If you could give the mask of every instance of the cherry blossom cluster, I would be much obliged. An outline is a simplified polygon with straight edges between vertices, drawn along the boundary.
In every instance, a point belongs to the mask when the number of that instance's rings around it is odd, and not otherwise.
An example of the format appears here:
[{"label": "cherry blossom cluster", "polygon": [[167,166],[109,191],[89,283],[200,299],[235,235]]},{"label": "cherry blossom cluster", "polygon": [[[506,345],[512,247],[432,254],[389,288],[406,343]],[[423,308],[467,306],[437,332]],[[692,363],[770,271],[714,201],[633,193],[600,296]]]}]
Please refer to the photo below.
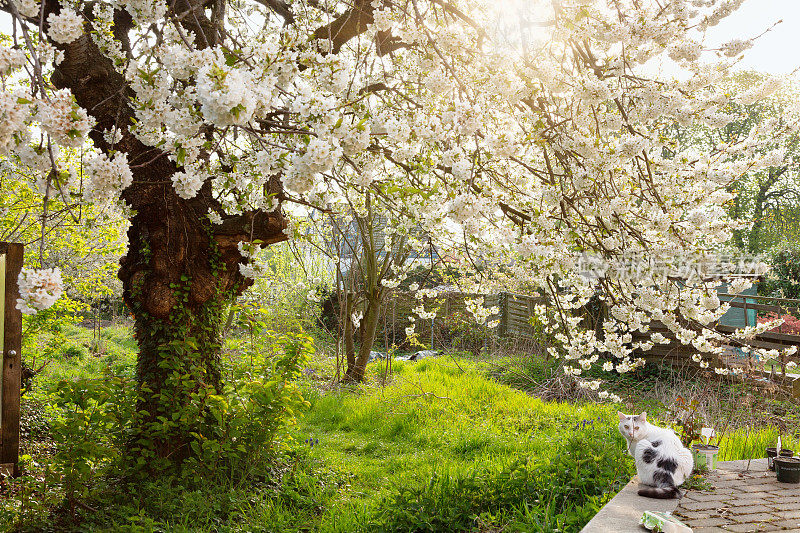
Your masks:
[{"label": "cherry blossom cluster", "polygon": [[48,269],[31,269],[23,268],[18,277],[18,283],[20,298],[17,299],[16,306],[22,313],[30,315],[50,308],[62,294],[63,288],[61,273],[58,268]]},{"label": "cherry blossom cluster", "polygon": [[22,67],[25,63],[25,54],[21,51],[0,46],[0,76],[4,76]]},{"label": "cherry blossom cluster", "polygon": [[79,38],[83,33],[83,21],[82,17],[73,11],[66,9],[62,9],[58,14],[52,13],[49,15],[47,20],[49,27],[48,34],[55,43],[62,44],[68,44]]},{"label": "cherry blossom cluster", "polygon": [[73,147],[79,147],[83,145],[89,131],[94,124],[94,120],[88,116],[87,112],[76,104],[69,90],[60,90],[53,93],[48,100],[40,101],[37,117],[42,127],[56,143],[62,146]]},{"label": "cherry blossom cluster", "polygon": [[132,184],[133,178],[125,153],[119,152],[110,157],[103,153],[99,153],[85,163],[84,170],[88,180],[86,187],[86,196],[96,202],[115,200],[123,190]]},{"label": "cherry blossom cluster", "polygon": [[[492,1],[436,0],[362,2],[371,17],[345,42],[329,27],[351,2],[292,2],[293,18],[281,20],[264,1],[215,2],[220,31],[208,32],[164,0],[121,0],[89,4],[65,1],[59,14],[47,16],[47,35],[0,48],[0,75],[10,87],[0,94],[0,151],[46,174],[59,146],[87,150],[81,170],[85,201],[111,201],[136,183],[125,151],[125,136],[162,153],[175,169],[169,180],[178,198],[189,203],[206,190],[221,207],[200,213],[215,225],[247,211],[284,209],[293,219],[286,234],[293,235],[314,208],[352,220],[372,210],[391,212],[392,223],[385,235],[388,244],[402,242],[417,252],[432,240],[464,275],[464,292],[487,294],[504,290],[540,294],[548,305],[537,306],[536,319],[557,342],[551,353],[568,361],[564,371],[576,376],[601,361],[622,373],[641,365],[636,352],[673,341],[694,347],[703,365],[729,339],[711,327],[728,308],[714,294],[714,280],[677,280],[662,269],[646,268],[630,277],[617,272],[585,277],[577,261],[583,251],[608,259],[627,256],[676,257],[698,264],[720,253],[735,228],[726,215],[733,179],[774,166],[783,156],[781,142],[800,130],[800,111],[794,107],[781,119],[765,119],[733,143],[708,149],[680,144],[674,131],[713,131],[735,120],[730,106],[763,100],[781,89],[782,81],[768,78],[756,86],[734,91],[725,85],[732,68],[754,41],[745,38],[712,48],[701,37],[736,9],[744,0],[577,0],[519,2],[526,18],[538,21],[536,35],[498,36],[494,31],[502,10]],[[110,146],[101,151],[86,139],[95,126],[91,114],[36,73],[36,64],[51,73],[84,32],[127,84],[125,94],[134,120],[101,132]],[[596,299],[610,309],[597,331],[583,327],[579,311]],[[648,74],[651,63],[664,57],[676,62],[688,75],[676,79]],[[261,274],[255,251],[243,244],[240,273],[250,279]],[[115,10],[127,10],[134,22],[124,43],[115,37]],[[492,311],[475,299],[468,306],[478,322],[496,326]],[[37,18],[42,5],[33,0],[15,0],[20,17]],[[650,333],[656,321],[667,327],[673,340],[656,333],[646,342],[633,342],[636,333]],[[378,283],[392,289],[403,278],[402,265]],[[25,83],[13,83],[7,75],[27,65]],[[20,19],[15,22],[35,33],[39,27]],[[431,317],[420,301],[416,315]],[[732,278],[732,290],[742,290],[744,283]],[[755,332],[747,330],[732,335],[743,338]]]}]

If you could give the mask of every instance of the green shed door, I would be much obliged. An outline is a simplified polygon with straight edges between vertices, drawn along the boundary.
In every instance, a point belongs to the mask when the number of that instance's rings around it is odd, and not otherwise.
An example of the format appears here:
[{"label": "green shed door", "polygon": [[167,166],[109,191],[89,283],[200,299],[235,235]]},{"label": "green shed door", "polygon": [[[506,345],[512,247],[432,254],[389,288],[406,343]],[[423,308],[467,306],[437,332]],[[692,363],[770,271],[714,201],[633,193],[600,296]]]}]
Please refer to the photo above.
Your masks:
[{"label": "green shed door", "polygon": [[[748,326],[752,326],[756,324],[757,318],[755,309],[744,309],[736,307],[732,307],[719,319],[719,324],[732,327],[741,328]],[[752,287],[741,292],[742,295],[757,295],[757,283],[754,283]],[[723,293],[728,293],[728,284],[723,284],[718,288],[718,292]],[[739,302],[745,301],[748,303],[758,303],[753,299],[735,298]],[[732,298],[728,296],[720,296],[720,301],[730,301]]]}]

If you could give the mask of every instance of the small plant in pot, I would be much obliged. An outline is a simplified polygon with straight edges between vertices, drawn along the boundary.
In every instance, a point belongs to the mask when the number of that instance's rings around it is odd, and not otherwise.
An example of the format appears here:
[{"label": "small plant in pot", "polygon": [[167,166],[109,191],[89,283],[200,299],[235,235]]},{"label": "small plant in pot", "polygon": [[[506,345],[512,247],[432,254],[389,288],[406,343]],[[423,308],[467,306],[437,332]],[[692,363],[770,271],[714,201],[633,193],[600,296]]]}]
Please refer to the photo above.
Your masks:
[{"label": "small plant in pot", "polygon": [[787,483],[800,483],[800,458],[783,456],[779,456],[774,459],[774,463],[778,482]]},{"label": "small plant in pot", "polygon": [[781,445],[781,438],[779,435],[777,442],[777,447],[767,447],[765,453],[768,460],[768,468],[772,471],[776,471],[775,459],[778,457],[785,458],[790,458],[794,456],[794,451],[790,449],[784,448]]},{"label": "small plant in pot", "polygon": [[721,440],[721,435],[715,440],[716,433],[713,428],[703,427],[700,432],[701,442],[692,445],[691,450],[694,460],[695,468],[700,469],[704,467],[710,471],[715,469],[718,461],[719,447],[719,443]]},{"label": "small plant in pot", "polygon": [[[717,464],[719,451],[719,444],[723,435],[714,440],[716,433],[713,428],[705,427],[698,412],[698,404],[696,400],[687,401],[681,396],[677,396],[673,410],[676,418],[676,424],[680,429],[680,440],[686,447],[691,449],[696,470],[714,470]],[[696,441],[700,443],[691,444]]]},{"label": "small plant in pot", "polygon": [[698,405],[696,401],[687,402],[682,396],[678,396],[675,401],[675,407],[671,410],[675,417],[675,425],[680,428],[680,439],[685,447],[690,447],[692,442],[700,438],[700,432],[701,424],[697,411]]}]

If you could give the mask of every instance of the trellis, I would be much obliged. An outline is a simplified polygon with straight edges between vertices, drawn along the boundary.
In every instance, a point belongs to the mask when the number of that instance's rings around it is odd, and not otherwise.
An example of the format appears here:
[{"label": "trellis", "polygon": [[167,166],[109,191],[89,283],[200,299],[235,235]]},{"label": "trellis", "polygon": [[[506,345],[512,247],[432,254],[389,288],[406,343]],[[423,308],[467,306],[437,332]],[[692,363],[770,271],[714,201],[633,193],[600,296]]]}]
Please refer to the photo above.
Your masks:
[{"label": "trellis", "polygon": [[0,380],[0,475],[18,475],[20,412],[22,319],[21,313],[16,307],[16,301],[19,296],[17,281],[23,262],[23,245],[19,244],[0,242],[0,358],[2,358],[2,373]]}]

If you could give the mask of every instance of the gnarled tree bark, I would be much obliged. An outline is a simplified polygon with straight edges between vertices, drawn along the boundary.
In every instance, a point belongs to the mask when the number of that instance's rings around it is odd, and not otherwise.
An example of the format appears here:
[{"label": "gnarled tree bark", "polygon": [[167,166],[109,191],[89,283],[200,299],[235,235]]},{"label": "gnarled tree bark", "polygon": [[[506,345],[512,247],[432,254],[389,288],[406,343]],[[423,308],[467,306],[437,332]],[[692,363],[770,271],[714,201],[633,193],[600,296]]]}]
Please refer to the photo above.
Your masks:
[{"label": "gnarled tree bark", "polygon": [[[195,198],[184,200],[174,190],[170,179],[179,169],[165,151],[144,144],[128,130],[135,116],[130,104],[135,93],[87,33],[67,45],[54,44],[64,52],[64,58],[50,76],[54,87],[69,89],[80,105],[97,121],[89,136],[98,148],[106,153],[125,152],[133,174],[133,182],[121,195],[134,213],[130,221],[129,251],[121,261],[119,276],[123,284],[124,299],[135,318],[136,337],[140,347],[137,368],[140,419],[136,423],[132,445],[141,457],[161,459],[163,464],[175,464],[191,454],[191,435],[204,421],[202,394],[220,392],[220,307],[240,294],[253,282],[240,274],[239,265],[247,262],[237,248],[241,241],[269,245],[285,239],[286,222],[280,209],[272,212],[255,211],[227,216],[218,201],[214,199],[210,182],[206,182]],[[223,35],[225,0],[176,0],[169,2],[167,20],[194,34],[196,47],[217,46]],[[351,9],[314,33],[317,38],[333,40],[335,50],[363,31],[372,19],[372,3],[360,0]],[[132,18],[124,9],[116,9],[113,30],[123,49],[130,52],[129,34],[133,28]],[[280,0],[262,2],[283,17],[287,24],[294,22],[291,5]],[[61,10],[59,0],[43,0],[42,22],[46,37],[48,16]],[[277,176],[269,182],[269,192],[283,200],[282,184]],[[111,146],[102,133],[118,129],[122,139]],[[224,220],[219,226],[208,223],[208,211],[217,212]],[[33,28],[39,25],[39,17],[25,21]],[[83,14],[89,21],[93,18],[90,5]],[[0,9],[20,15],[5,3]],[[206,135],[214,133],[209,125]]]},{"label": "gnarled tree bark", "polygon": [[[64,48],[65,58],[51,76],[55,87],[70,89],[79,104],[96,119],[97,125],[90,134],[95,145],[107,152],[114,150],[126,153],[133,172],[133,182],[123,193],[122,198],[135,213],[130,221],[128,254],[121,260],[119,276],[123,284],[123,298],[134,316],[136,337],[140,347],[136,373],[139,390],[138,411],[144,414],[134,429],[133,446],[149,456],[161,457],[168,463],[178,462],[190,454],[190,435],[203,420],[202,408],[197,406],[198,394],[220,392],[220,313],[222,306],[236,297],[253,282],[240,273],[239,264],[246,262],[238,250],[238,243],[259,240],[264,246],[284,240],[285,221],[280,210],[270,213],[257,211],[235,216],[224,215],[220,204],[213,198],[210,181],[206,182],[196,197],[186,201],[176,194],[170,178],[178,169],[165,152],[145,145],[127,130],[134,116],[129,104],[131,91],[126,82],[88,36],[84,36]],[[130,15],[117,10],[115,24],[116,37],[125,43],[131,24]],[[113,147],[108,144],[101,132],[116,129],[123,135]],[[217,211],[224,219],[221,225],[210,225],[208,211]],[[282,193],[278,179],[270,181],[271,192]],[[48,3],[45,8],[57,11],[59,5]],[[180,413],[179,421],[172,422],[175,413]],[[199,410],[191,418],[191,409]],[[158,421],[170,420],[168,426]]]}]

